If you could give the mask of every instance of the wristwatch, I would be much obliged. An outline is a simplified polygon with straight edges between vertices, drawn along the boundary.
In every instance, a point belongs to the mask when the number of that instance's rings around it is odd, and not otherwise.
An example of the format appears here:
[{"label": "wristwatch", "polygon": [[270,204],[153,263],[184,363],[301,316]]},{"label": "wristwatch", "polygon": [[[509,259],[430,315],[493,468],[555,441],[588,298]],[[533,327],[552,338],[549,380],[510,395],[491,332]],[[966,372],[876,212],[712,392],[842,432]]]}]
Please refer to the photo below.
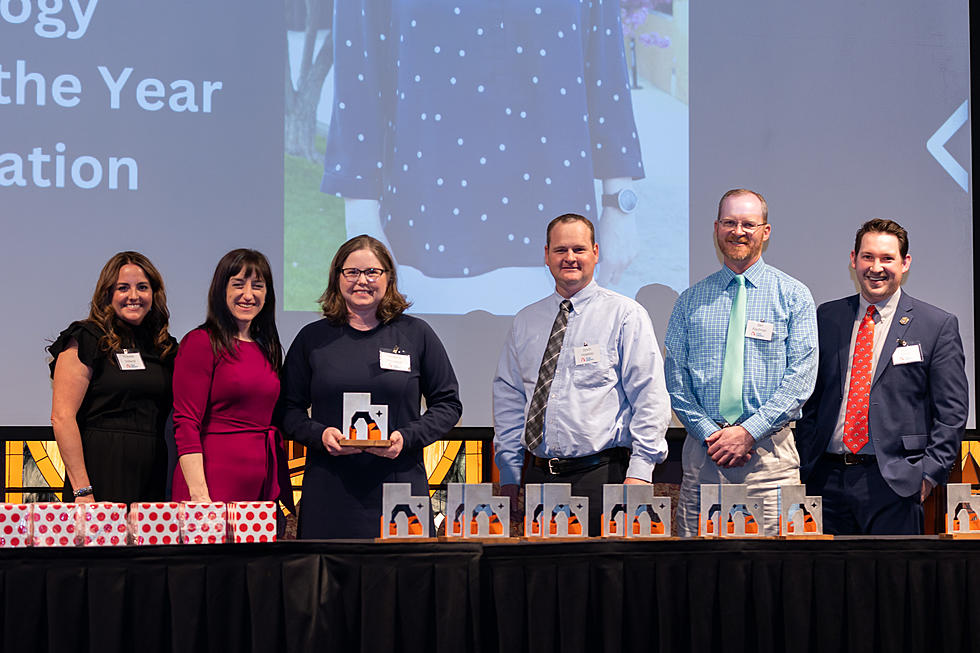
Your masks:
[{"label": "wristwatch", "polygon": [[93,486],[89,485],[75,490],[73,493],[76,498],[81,497],[90,496],[94,494]]},{"label": "wristwatch", "polygon": [[601,195],[602,207],[613,207],[618,209],[624,213],[629,213],[636,209],[638,202],[638,198],[636,194],[632,189],[625,188],[615,193]]}]

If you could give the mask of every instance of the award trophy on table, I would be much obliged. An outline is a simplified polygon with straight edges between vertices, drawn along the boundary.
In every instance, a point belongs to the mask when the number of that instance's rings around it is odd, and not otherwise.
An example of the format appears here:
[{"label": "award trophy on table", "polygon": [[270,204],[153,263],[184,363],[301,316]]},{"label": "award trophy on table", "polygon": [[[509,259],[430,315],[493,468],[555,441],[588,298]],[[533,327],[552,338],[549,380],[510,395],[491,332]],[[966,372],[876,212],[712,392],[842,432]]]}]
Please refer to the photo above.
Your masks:
[{"label": "award trophy on table", "polygon": [[699,537],[725,536],[730,537],[758,537],[763,534],[764,514],[764,500],[760,498],[749,498],[748,493],[748,486],[744,484],[701,484],[700,492]]},{"label": "award trophy on table", "polygon": [[588,497],[571,497],[571,484],[560,483],[550,484],[526,484],[525,489],[525,537],[540,538],[587,537],[589,531],[588,518]]},{"label": "award trophy on table", "polygon": [[476,538],[505,538],[510,536],[509,498],[493,496],[491,483],[472,484],[456,483],[449,483],[447,490],[446,515],[446,536],[451,537]]},{"label": "award trophy on table", "polygon": [[980,493],[975,493],[970,483],[951,483],[946,486],[947,503],[946,536],[956,538],[975,538],[980,539]]},{"label": "award trophy on table", "polygon": [[381,539],[429,539],[430,507],[430,501],[428,496],[412,496],[410,483],[385,483],[383,487],[383,494],[381,524]]},{"label": "award trophy on table", "polygon": [[833,539],[833,535],[824,535],[822,525],[822,496],[806,496],[806,485],[798,484],[781,485],[777,490],[779,523],[779,536],[783,538],[808,539]]},{"label": "award trophy on table", "polygon": [[764,500],[760,498],[753,498],[748,496],[748,486],[744,484],[723,484],[720,488],[720,502],[723,521],[721,532],[721,536],[750,537],[757,537],[763,535],[764,513]]},{"label": "award trophy on table", "polygon": [[720,484],[701,484],[700,489],[700,503],[698,533],[698,537],[716,537],[720,535],[721,523],[721,509]]},{"label": "award trophy on table", "polygon": [[654,486],[648,485],[605,484],[603,490],[602,537],[655,538],[669,537],[671,533],[670,497],[654,497]]}]

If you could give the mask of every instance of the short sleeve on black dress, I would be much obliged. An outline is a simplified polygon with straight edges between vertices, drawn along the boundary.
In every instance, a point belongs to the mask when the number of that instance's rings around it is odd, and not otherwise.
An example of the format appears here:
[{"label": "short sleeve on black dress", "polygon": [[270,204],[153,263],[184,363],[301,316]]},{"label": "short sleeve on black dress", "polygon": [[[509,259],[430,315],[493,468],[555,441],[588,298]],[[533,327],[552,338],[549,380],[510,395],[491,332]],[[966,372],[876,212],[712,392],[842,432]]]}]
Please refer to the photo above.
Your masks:
[{"label": "short sleeve on black dress", "polygon": [[95,361],[104,354],[100,351],[99,341],[102,335],[94,325],[79,321],[70,324],[47,349],[53,358],[49,365],[50,371],[53,378],[57,356],[67,349],[71,340],[74,339],[78,345],[78,356],[80,361],[88,367],[94,367]]}]

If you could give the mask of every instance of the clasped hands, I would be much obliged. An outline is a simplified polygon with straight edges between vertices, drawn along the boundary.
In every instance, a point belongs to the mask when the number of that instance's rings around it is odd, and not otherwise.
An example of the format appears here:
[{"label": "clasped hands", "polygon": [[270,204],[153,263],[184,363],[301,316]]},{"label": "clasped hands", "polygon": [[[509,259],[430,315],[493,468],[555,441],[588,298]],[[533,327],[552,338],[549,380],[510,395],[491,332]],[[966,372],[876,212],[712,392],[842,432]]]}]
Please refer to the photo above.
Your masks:
[{"label": "clasped hands", "polygon": [[393,431],[389,436],[389,447],[370,447],[364,448],[340,445],[340,440],[345,438],[339,429],[332,427],[327,427],[323,432],[321,438],[324,446],[329,454],[333,456],[358,454],[365,452],[384,458],[394,459],[401,453],[404,443],[403,437],[399,431]]},{"label": "clasped hands", "polygon": [[727,468],[739,467],[745,465],[753,455],[752,450],[756,442],[750,433],[742,426],[727,426],[711,434],[706,440],[709,455],[718,467]]}]

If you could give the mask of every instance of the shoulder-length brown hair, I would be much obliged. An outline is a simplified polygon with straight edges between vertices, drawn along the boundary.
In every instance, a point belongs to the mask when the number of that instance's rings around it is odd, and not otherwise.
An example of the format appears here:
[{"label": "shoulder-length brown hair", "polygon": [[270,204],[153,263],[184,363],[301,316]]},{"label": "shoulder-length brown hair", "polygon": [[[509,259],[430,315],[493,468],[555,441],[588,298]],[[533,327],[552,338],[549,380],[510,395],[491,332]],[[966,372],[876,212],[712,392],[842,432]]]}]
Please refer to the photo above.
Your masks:
[{"label": "shoulder-length brown hair", "polygon": [[376,311],[376,316],[381,323],[386,324],[403,313],[411,304],[397,289],[397,273],[392,257],[383,243],[373,237],[363,234],[350,239],[340,246],[331,263],[328,286],[319,299],[323,315],[334,325],[347,324],[349,317],[349,310],[339,288],[340,271],[344,263],[353,252],[366,249],[372,252],[380,262],[387,275],[387,285],[385,293]]},{"label": "shoulder-length brown hair", "polygon": [[121,269],[126,265],[135,265],[141,269],[149,281],[152,292],[152,306],[140,326],[153,336],[153,343],[163,359],[176,352],[176,347],[169,332],[169,313],[162,276],[152,263],[143,254],[133,251],[123,251],[112,256],[102,269],[94,291],[87,320],[101,329],[105,333],[100,339],[100,347],[109,353],[121,351],[124,347],[134,345],[134,335],[129,324],[119,319],[112,305],[112,299]]},{"label": "shoulder-length brown hair", "polygon": [[278,373],[281,368],[283,353],[275,321],[275,294],[271,267],[265,256],[256,250],[242,248],[229,251],[217,264],[209,290],[206,322],[200,327],[207,331],[213,352],[216,357],[223,355],[236,356],[235,338],[238,333],[238,324],[227,305],[227,288],[231,278],[241,272],[247,277],[252,275],[264,281],[266,291],[263,307],[250,324],[249,335],[260,348],[273,370]]}]

